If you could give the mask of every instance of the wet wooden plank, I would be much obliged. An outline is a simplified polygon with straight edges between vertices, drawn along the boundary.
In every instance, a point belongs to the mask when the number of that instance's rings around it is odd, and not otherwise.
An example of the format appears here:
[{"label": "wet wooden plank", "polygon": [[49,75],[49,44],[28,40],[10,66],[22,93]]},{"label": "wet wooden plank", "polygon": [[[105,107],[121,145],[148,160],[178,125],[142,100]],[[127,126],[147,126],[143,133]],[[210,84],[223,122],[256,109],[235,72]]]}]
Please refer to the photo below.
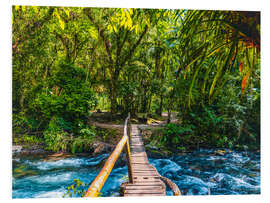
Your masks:
[{"label": "wet wooden plank", "polygon": [[[131,157],[131,160],[135,161],[139,160],[143,159],[141,160],[145,160],[145,163],[148,163],[148,158],[144,156],[138,156],[134,157]],[[133,162],[135,163],[137,162]]]},{"label": "wet wooden plank", "polygon": [[128,186],[141,186],[139,185],[144,186],[161,186],[166,187],[166,186],[163,182],[159,181],[136,181],[136,179],[133,183],[129,183],[125,185]]},{"label": "wet wooden plank", "polygon": [[134,166],[134,171],[139,170],[139,171],[143,170],[156,172],[157,171],[153,169],[145,166],[140,166],[142,167],[138,166],[137,166],[131,165]]},{"label": "wet wooden plank", "polygon": [[146,156],[142,155],[133,155],[132,157],[131,155],[131,160],[138,159],[143,159],[147,161],[148,163],[148,158]]},{"label": "wet wooden plank", "polygon": [[145,151],[143,150],[144,151],[137,152],[133,151],[132,154],[134,157],[139,156],[143,156],[147,157],[147,155]]},{"label": "wet wooden plank", "polygon": [[153,188],[155,189],[148,189],[146,190],[142,189],[132,190],[128,190],[126,189],[124,193],[127,194],[139,194],[137,193],[142,194],[162,194],[164,193],[163,189],[157,189]]},{"label": "wet wooden plank", "polygon": [[139,137],[135,137],[137,138],[132,138],[131,143],[143,143],[142,139]]},{"label": "wet wooden plank", "polygon": [[136,163],[141,164],[142,164],[146,162],[148,162],[148,160],[144,158],[140,158],[142,159],[136,159],[136,162],[131,164],[138,164]]},{"label": "wet wooden plank", "polygon": [[155,171],[153,169],[145,167],[141,166],[143,167],[133,167],[133,170],[136,171]]},{"label": "wet wooden plank", "polygon": [[145,156],[132,156],[131,159],[135,161],[138,160],[146,160],[144,161],[148,162],[148,158]]},{"label": "wet wooden plank", "polygon": [[134,166],[134,169],[132,170],[137,171],[135,170],[142,171],[151,171],[155,172],[157,171],[153,169],[148,167],[143,166],[139,167],[141,166],[136,166],[136,168],[133,164],[132,166]]},{"label": "wet wooden plank", "polygon": [[133,184],[127,184],[124,189],[124,196],[164,196],[166,193],[166,188],[164,183],[160,179],[159,175],[157,171],[153,166],[149,164],[148,158],[145,150],[143,141],[139,131],[136,125],[132,125],[130,144],[131,154],[131,162],[133,173],[134,180]]},{"label": "wet wooden plank", "polygon": [[158,189],[163,189],[163,186],[161,185],[128,185],[127,187],[126,185],[126,190],[138,190],[142,189],[147,190],[151,189],[149,190]]},{"label": "wet wooden plank", "polygon": [[141,170],[139,169],[133,170],[134,173],[139,174],[147,173],[147,174],[151,173],[152,174],[156,172],[152,170],[143,169]]},{"label": "wet wooden plank", "polygon": [[135,197],[142,196],[164,196],[164,194],[124,194],[124,196],[131,196]]},{"label": "wet wooden plank", "polygon": [[138,175],[133,176],[136,177],[141,178],[145,177],[152,178],[150,177],[154,178],[159,179],[160,176],[156,173],[148,173],[142,174],[144,173],[138,173]]},{"label": "wet wooden plank", "polygon": [[133,171],[134,174],[138,174],[134,176],[140,176],[144,174],[149,175],[157,176],[158,175],[154,172],[156,171],[149,171],[143,170],[145,171]]},{"label": "wet wooden plank", "polygon": [[145,184],[146,185],[150,183],[154,183],[151,185],[159,185],[163,183],[159,181],[161,180],[151,179],[134,179],[133,184],[141,184],[141,185]]},{"label": "wet wooden plank", "polygon": [[147,168],[137,168],[132,170],[135,172],[136,174],[136,172],[140,173],[144,172],[149,173],[147,172],[155,173],[155,171]]},{"label": "wet wooden plank", "polygon": [[147,165],[149,164],[142,164],[137,162],[136,164],[134,163],[132,163],[132,166],[133,168],[144,169],[142,168],[146,169],[150,169],[154,170]]},{"label": "wet wooden plank", "polygon": [[143,153],[134,153],[130,156],[133,158],[138,157],[147,157],[147,155]]},{"label": "wet wooden plank", "polygon": [[140,176],[142,177],[135,176],[134,179],[134,181],[139,181],[143,182],[150,181],[159,181],[160,180],[159,177],[147,176]]},{"label": "wet wooden plank", "polygon": [[133,167],[133,169],[134,171],[139,170],[143,170],[147,171],[148,170],[152,170],[153,172],[153,169],[146,167],[142,165],[143,166],[136,166],[132,165]]}]

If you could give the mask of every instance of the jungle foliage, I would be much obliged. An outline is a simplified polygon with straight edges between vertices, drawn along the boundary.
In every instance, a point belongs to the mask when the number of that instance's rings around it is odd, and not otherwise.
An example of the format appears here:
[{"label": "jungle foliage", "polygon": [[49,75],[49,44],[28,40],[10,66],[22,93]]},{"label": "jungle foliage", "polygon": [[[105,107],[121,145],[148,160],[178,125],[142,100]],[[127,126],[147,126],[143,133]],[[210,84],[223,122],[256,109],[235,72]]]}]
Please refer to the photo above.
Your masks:
[{"label": "jungle foliage", "polygon": [[48,149],[55,151],[60,150],[81,151],[84,145],[94,139],[97,132],[88,125],[88,119],[92,112],[98,109],[125,116],[129,111],[135,117],[140,113],[161,115],[163,111],[168,112],[168,123],[171,119],[171,111],[178,112],[178,124],[168,124],[160,141],[177,148],[182,146],[185,137],[187,144],[191,140],[200,145],[223,147],[233,147],[246,145],[259,146],[260,142],[260,13],[249,11],[214,11],[192,10],[142,9],[55,7],[13,6],[12,17],[12,68],[13,138],[23,135],[32,135],[44,140]]}]

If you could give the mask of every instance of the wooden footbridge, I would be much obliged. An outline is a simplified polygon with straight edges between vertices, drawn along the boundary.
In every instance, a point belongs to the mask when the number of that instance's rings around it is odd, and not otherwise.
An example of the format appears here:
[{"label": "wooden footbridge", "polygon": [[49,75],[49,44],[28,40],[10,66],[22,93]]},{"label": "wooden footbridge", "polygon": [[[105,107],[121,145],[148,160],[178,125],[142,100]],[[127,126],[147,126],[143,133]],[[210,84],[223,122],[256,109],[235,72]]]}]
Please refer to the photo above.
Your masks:
[{"label": "wooden footbridge", "polygon": [[149,163],[140,132],[137,125],[131,125],[130,120],[130,114],[125,121],[124,130],[124,134],[122,138],[119,142],[114,150],[104,165],[104,166],[98,175],[91,184],[84,197],[97,197],[106,181],[117,159],[124,148],[125,148],[126,158],[128,167],[128,171],[129,181],[122,184],[120,190],[120,194],[124,196],[166,196],[166,185],[173,190],[174,195],[181,195],[180,191],[177,186],[177,185],[167,178],[161,176],[156,169],[156,168]]}]

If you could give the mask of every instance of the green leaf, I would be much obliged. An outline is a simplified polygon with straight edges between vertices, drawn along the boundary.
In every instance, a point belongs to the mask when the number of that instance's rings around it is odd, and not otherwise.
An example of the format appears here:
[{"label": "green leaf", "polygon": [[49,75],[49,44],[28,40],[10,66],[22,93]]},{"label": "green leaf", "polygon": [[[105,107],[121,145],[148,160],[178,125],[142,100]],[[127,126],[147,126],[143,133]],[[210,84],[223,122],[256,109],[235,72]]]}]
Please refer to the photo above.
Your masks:
[{"label": "green leaf", "polygon": [[137,35],[139,31],[139,27],[138,23],[135,27],[135,32]]},{"label": "green leaf", "polygon": [[110,23],[107,27],[107,28],[111,34],[113,32],[113,28],[111,24]]},{"label": "green leaf", "polygon": [[34,8],[35,13],[38,13],[39,11],[37,6],[32,6],[33,10]]},{"label": "green leaf", "polygon": [[117,29],[115,25],[111,26],[113,27],[114,32],[117,32]]},{"label": "green leaf", "polygon": [[66,29],[65,28],[65,24],[63,20],[59,19],[59,23],[62,30]]},{"label": "green leaf", "polygon": [[68,9],[63,7],[62,7],[65,13],[68,17],[69,18],[70,17],[70,13]]}]

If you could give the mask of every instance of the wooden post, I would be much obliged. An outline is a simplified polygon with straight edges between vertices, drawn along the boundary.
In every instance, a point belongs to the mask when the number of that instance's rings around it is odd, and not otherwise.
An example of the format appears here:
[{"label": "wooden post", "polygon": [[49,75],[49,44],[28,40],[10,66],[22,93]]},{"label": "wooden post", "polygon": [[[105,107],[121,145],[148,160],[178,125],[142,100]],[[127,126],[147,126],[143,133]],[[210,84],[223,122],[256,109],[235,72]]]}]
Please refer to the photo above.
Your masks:
[{"label": "wooden post", "polygon": [[129,117],[127,125],[127,135],[129,138],[130,140],[131,136],[130,138],[131,134],[131,124],[130,119],[131,121],[130,114],[131,113],[128,113],[128,117]]},{"label": "wooden post", "polygon": [[133,174],[131,162],[130,146],[130,144],[129,143],[131,130],[130,119],[130,113],[128,113],[127,129],[126,127],[127,131],[127,136],[128,138],[126,144],[126,157],[128,169],[129,181],[129,183],[133,183]]},{"label": "wooden post", "polygon": [[126,157],[128,169],[129,183],[133,184],[133,172],[132,174],[133,170],[132,172],[131,157],[130,150],[129,141],[129,137],[126,143]]}]

